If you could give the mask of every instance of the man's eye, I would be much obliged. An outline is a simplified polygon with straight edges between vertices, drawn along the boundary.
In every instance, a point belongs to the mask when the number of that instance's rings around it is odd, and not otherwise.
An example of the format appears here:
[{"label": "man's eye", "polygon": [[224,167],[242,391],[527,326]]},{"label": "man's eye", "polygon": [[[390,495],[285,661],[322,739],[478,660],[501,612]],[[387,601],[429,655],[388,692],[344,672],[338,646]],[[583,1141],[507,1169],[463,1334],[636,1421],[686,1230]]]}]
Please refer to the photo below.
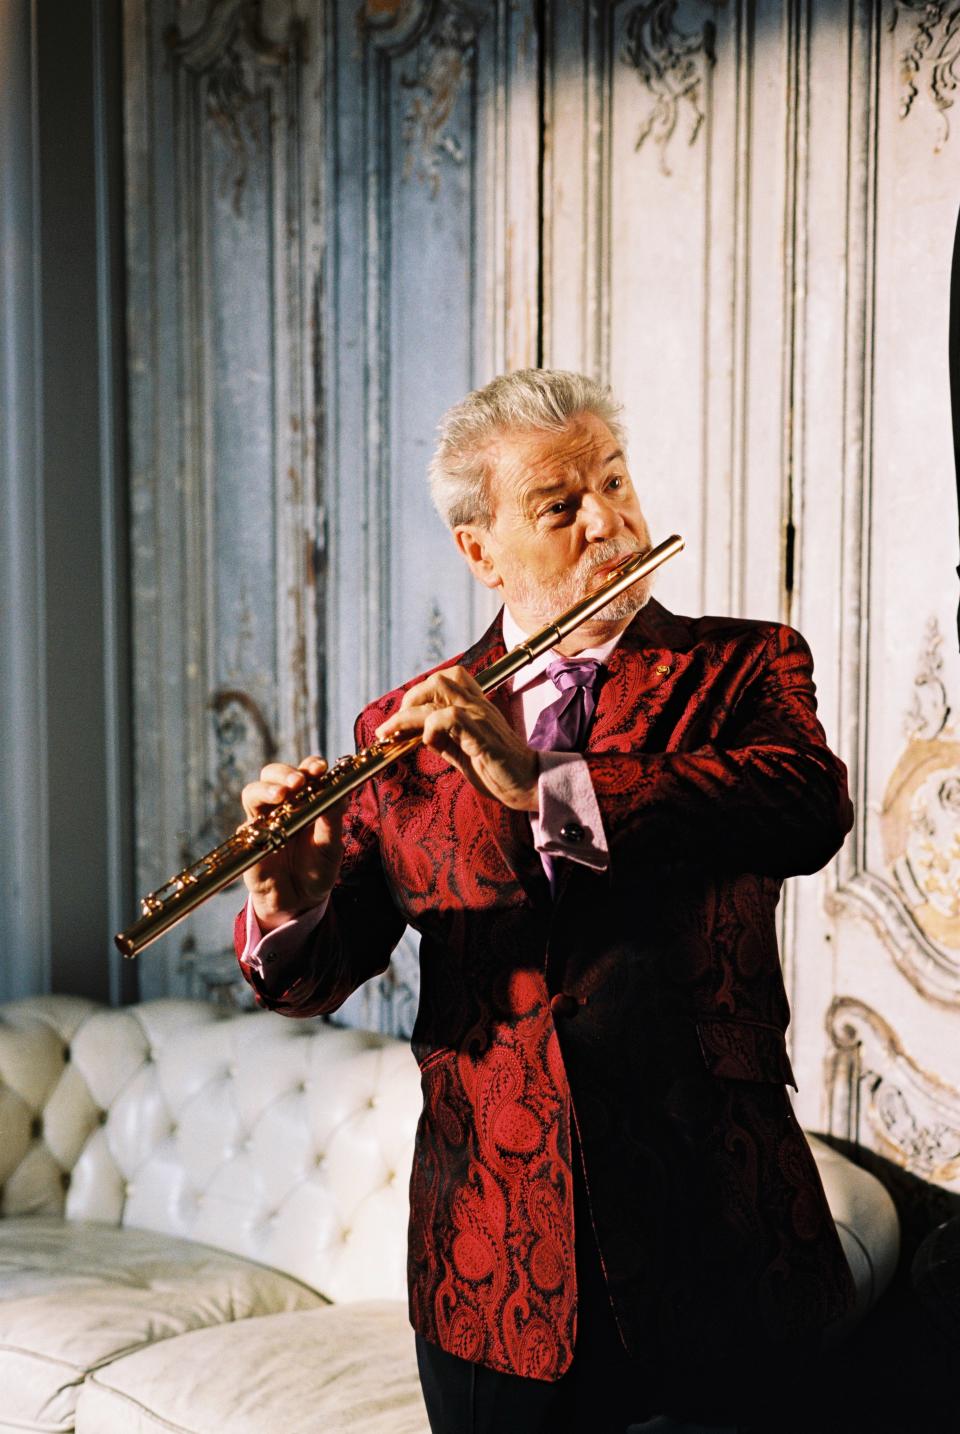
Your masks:
[{"label": "man's eye", "polygon": [[615,475],[608,481],[608,487],[616,491],[624,487],[625,485],[625,479],[621,476]]},{"label": "man's eye", "polygon": [[566,501],[560,500],[550,505],[545,511],[545,515],[549,516],[560,515],[567,511],[568,505]]}]

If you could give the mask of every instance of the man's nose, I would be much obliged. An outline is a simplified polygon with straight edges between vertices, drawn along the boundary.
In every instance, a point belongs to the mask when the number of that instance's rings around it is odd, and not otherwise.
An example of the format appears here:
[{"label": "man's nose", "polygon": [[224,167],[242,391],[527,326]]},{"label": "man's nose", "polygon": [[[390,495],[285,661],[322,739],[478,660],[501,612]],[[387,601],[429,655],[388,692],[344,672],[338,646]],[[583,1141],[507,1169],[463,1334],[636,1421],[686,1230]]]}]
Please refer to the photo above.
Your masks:
[{"label": "man's nose", "polygon": [[617,508],[602,494],[588,493],[581,499],[581,509],[584,519],[584,529],[586,537],[592,541],[600,541],[616,535],[624,526],[622,517]]}]

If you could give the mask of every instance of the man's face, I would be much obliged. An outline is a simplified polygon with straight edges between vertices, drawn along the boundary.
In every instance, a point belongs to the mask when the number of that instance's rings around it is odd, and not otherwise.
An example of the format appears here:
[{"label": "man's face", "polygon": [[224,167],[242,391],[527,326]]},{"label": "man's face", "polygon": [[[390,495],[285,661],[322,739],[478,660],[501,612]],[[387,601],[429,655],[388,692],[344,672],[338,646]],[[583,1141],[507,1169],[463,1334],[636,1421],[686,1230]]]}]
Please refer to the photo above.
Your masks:
[{"label": "man's face", "polygon": [[[602,419],[585,412],[572,418],[560,432],[517,431],[499,435],[490,448],[492,522],[486,529],[467,524],[456,530],[457,541],[478,579],[499,593],[516,620],[529,632],[543,625],[597,586],[625,555],[650,548],[649,533],[618,442]],[[649,596],[651,579],[637,582],[577,633],[598,642],[622,629]]]}]

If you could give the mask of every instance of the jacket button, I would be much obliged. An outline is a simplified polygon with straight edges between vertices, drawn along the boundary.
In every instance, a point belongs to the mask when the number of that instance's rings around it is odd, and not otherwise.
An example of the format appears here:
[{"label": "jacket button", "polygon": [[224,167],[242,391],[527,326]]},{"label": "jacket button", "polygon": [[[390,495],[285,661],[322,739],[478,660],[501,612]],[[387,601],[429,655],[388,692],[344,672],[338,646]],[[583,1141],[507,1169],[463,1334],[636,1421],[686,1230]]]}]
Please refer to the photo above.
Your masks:
[{"label": "jacket button", "polygon": [[577,1013],[578,1005],[576,998],[568,993],[561,992],[554,995],[551,999],[550,1004],[552,1013],[555,1018],[569,1018]]},{"label": "jacket button", "polygon": [[562,840],[569,844],[574,845],[580,844],[584,839],[586,834],[583,827],[577,822],[571,821],[564,824],[560,829],[560,836]]}]

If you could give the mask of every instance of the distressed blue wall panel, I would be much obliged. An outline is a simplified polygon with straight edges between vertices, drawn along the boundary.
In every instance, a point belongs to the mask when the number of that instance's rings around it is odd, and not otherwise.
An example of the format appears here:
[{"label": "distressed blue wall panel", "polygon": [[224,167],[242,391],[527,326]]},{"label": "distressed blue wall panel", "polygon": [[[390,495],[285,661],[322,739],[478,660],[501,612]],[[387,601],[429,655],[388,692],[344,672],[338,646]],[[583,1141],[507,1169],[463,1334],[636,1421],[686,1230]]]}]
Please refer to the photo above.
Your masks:
[{"label": "distressed blue wall panel", "polygon": [[[239,789],[274,751],[291,761],[320,746],[332,757],[352,747],[352,718],[371,697],[464,647],[487,622],[493,607],[476,589],[430,503],[425,473],[440,412],[502,367],[536,361],[537,245],[537,58],[532,1],[484,0],[357,6],[354,0],[266,0],[261,4],[127,0],[128,195],[137,729],[138,879],[146,890],[213,844],[236,821]],[[240,898],[234,892],[211,903],[142,958],[141,985],[147,995],[193,990],[230,979],[229,916]],[[416,998],[415,954],[408,944],[382,989],[369,991],[350,1018],[409,1027]],[[515,333],[504,304],[524,320]]]},{"label": "distressed blue wall panel", "polygon": [[[327,188],[329,316],[325,357],[329,450],[327,500],[330,509],[328,742],[332,752],[350,749],[353,717],[370,698],[464,648],[486,624],[492,609],[472,580],[430,502],[426,473],[440,413],[503,366],[500,304],[510,285],[529,313],[536,304],[536,183],[525,186],[520,211],[511,210],[501,140],[505,116],[516,103],[528,120],[536,105],[537,45],[531,41],[533,3],[412,4],[372,7],[358,34],[355,4],[340,0],[332,24],[329,128],[335,140]],[[396,1031],[409,1031],[416,1008],[416,942],[406,938],[388,975],[353,997],[343,1018]],[[503,53],[523,35],[525,53],[506,62]],[[526,125],[528,148],[536,164],[536,129]],[[535,361],[533,348],[516,356],[521,363]]]},{"label": "distressed blue wall panel", "polygon": [[[126,11],[129,304],[131,363],[133,559],[136,678],[138,876],[146,890],[210,847],[237,823],[239,788],[276,749],[292,756],[317,747],[319,642],[316,586],[318,501],[315,383],[315,316],[320,267],[319,187],[322,115],[322,27],[296,3],[142,4],[132,0]],[[229,953],[229,918],[241,898],[234,891],[215,900],[141,958],[141,990],[148,995],[200,990],[235,973]]]}]

